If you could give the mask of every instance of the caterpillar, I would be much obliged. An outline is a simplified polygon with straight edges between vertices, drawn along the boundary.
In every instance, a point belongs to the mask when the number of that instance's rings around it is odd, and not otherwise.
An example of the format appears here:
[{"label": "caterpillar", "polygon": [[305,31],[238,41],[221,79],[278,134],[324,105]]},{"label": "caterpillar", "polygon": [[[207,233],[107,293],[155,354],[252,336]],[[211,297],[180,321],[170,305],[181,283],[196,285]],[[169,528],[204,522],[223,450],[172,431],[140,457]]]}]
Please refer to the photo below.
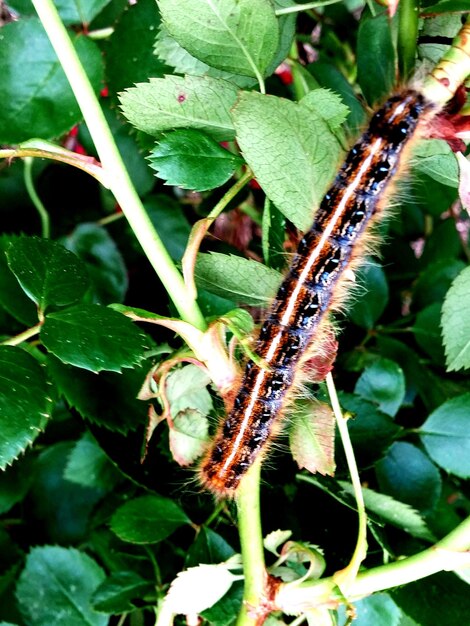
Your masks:
[{"label": "caterpillar", "polygon": [[246,364],[242,380],[230,411],[219,427],[212,445],[202,460],[199,473],[203,485],[219,497],[234,495],[241,479],[258,456],[264,452],[278,427],[289,395],[295,384],[313,341],[318,338],[327,314],[339,306],[348,276],[346,270],[355,267],[361,259],[370,227],[382,216],[391,188],[406,159],[410,144],[439,108],[416,89],[408,88],[389,99],[372,117],[368,127],[357,142],[350,150],[331,187],[322,200],[311,227],[301,239],[289,269],[270,308],[255,345],[256,362],[250,359]]}]

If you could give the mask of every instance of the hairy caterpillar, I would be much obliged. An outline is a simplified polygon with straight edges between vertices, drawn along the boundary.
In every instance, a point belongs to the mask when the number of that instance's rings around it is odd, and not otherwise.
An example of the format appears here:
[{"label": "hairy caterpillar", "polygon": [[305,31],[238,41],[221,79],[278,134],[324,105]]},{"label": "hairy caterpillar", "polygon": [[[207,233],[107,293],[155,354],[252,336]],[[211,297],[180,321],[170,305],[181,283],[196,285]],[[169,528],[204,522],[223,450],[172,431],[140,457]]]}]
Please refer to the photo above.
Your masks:
[{"label": "hairy caterpillar", "polygon": [[437,111],[437,106],[411,87],[392,97],[374,114],[366,131],[349,152],[332,186],[323,199],[312,226],[302,238],[289,270],[272,304],[256,343],[255,352],[259,359],[258,364],[249,359],[231,410],[219,429],[212,445],[204,458],[200,468],[201,480],[208,489],[221,496],[233,495],[240,480],[258,456],[263,452],[277,425],[302,363],[313,340],[318,334],[327,313],[337,308],[346,276],[344,271],[360,259],[367,232],[383,211],[389,191],[405,159],[409,143]]}]

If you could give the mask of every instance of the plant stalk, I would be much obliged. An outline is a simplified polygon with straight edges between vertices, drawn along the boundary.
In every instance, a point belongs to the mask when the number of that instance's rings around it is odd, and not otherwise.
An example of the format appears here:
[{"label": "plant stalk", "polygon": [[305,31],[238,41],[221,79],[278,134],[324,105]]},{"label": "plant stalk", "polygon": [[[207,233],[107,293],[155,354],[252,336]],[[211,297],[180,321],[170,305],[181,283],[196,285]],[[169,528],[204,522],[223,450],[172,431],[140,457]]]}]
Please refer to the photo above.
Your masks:
[{"label": "plant stalk", "polygon": [[414,70],[416,54],[416,48],[418,32],[418,21],[419,17],[418,8],[416,0],[401,0],[399,6],[399,16],[397,50],[400,75],[403,80],[408,80]]},{"label": "plant stalk", "polygon": [[237,498],[238,521],[244,576],[244,588],[243,605],[238,618],[236,626],[255,626],[259,617],[255,611],[261,607],[265,592],[266,574],[261,522],[260,499],[260,482],[261,462],[259,458],[243,478],[240,483]]},{"label": "plant stalk", "polygon": [[175,305],[182,318],[199,329],[205,330],[206,324],[196,301],[189,298],[182,278],[153,226],[131,181],[92,87],[66,30],[54,5],[52,0],[32,0],[38,14],[74,93],[94,143],[103,167],[109,176],[111,190],[127,219],[145,253]]}]

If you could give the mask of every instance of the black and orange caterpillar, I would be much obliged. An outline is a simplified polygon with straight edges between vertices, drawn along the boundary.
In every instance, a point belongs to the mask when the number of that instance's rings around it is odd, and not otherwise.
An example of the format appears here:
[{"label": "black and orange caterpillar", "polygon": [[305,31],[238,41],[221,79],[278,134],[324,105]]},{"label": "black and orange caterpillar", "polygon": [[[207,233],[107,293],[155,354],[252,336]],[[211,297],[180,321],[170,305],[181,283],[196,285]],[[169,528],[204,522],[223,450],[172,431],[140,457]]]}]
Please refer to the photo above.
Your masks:
[{"label": "black and orange caterpillar", "polygon": [[438,108],[415,89],[409,88],[391,98],[374,114],[366,131],[349,152],[332,186],[323,198],[311,228],[301,239],[289,270],[271,306],[256,343],[255,352],[259,359],[248,361],[231,410],[219,428],[212,445],[203,460],[200,469],[201,480],[208,489],[220,496],[234,495],[241,479],[257,457],[263,453],[276,430],[289,395],[300,375],[302,363],[306,358],[313,339],[318,337],[327,314],[341,305],[348,273],[344,270],[356,267],[363,256],[370,228],[382,215],[396,177],[405,162],[410,143],[417,137]]}]

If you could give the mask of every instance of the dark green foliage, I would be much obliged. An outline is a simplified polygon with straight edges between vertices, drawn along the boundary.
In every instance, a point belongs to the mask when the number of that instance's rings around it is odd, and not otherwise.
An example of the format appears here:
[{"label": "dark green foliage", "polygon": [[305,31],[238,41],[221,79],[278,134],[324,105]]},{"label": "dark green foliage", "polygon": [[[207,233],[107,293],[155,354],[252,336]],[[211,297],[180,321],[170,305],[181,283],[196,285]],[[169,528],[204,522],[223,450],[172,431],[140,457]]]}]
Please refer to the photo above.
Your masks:
[{"label": "dark green foliage", "polygon": [[[110,191],[78,168],[35,158],[31,181],[51,218],[51,237],[39,237],[38,201],[25,184],[23,161],[0,161],[0,559],[0,626],[95,626],[155,623],[155,612],[179,573],[187,569],[202,590],[192,595],[203,604],[205,584],[214,605],[202,604],[201,617],[213,626],[232,626],[243,603],[235,504],[215,501],[196,484],[194,459],[204,450],[224,407],[215,385],[252,345],[253,330],[279,286],[285,268],[351,141],[363,128],[371,109],[404,82],[398,71],[411,61],[401,58],[403,24],[375,3],[344,2],[291,13],[291,0],[139,0],[129,6],[121,0],[60,0],[55,3],[96,93],[102,91],[101,106],[149,219],[173,260],[194,276],[201,308],[210,322],[224,317],[202,341],[200,331],[178,323],[171,292],[164,289]],[[468,480],[470,476],[470,278],[467,215],[458,211],[458,164],[450,145],[435,137],[415,144],[406,182],[391,199],[391,219],[379,227],[373,249],[356,276],[356,288],[334,324],[339,344],[333,372],[364,489],[369,550],[363,565],[367,570],[423,550],[452,531],[470,512]],[[293,401],[284,414],[299,417],[289,436],[300,471],[287,450],[287,436],[266,464],[262,489],[263,531],[281,553],[273,574],[287,580],[310,574],[305,556],[322,551],[328,577],[348,564],[356,541],[357,510],[341,440],[336,436],[324,384],[309,384],[307,364],[304,397]],[[11,146],[37,137],[75,151],[76,165],[96,165],[97,152],[60,64],[29,0],[7,1],[19,18],[0,27],[0,143]],[[356,601],[357,626],[464,626],[470,612],[467,571],[442,573]],[[418,58],[432,65],[458,27],[469,0],[422,0]],[[223,210],[196,255],[193,225],[202,222],[218,204]],[[347,624],[346,603],[339,610],[309,615],[309,624]],[[335,447],[335,476],[310,475],[305,456],[331,474]],[[252,172],[254,178],[233,194],[233,184]],[[193,353],[203,344],[217,365]],[[289,539],[298,543],[290,559],[284,559]],[[226,347],[230,359],[218,359]]]}]

